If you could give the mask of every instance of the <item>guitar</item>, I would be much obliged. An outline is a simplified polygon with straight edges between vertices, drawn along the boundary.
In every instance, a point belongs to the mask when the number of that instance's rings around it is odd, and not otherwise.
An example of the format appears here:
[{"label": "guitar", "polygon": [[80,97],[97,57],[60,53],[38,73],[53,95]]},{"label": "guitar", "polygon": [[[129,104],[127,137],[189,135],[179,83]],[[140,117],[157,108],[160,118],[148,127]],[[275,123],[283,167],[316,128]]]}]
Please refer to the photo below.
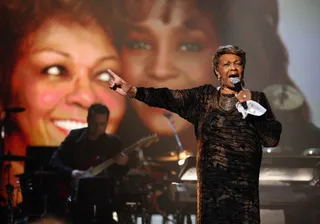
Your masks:
[{"label": "guitar", "polygon": [[[103,171],[110,166],[115,163],[115,158],[111,158],[94,167],[91,167],[85,171],[84,172],[83,174],[77,177],[72,178],[71,184],[72,190],[71,200],[75,202],[76,198],[78,191],[78,184],[80,179],[82,178],[93,177],[98,175]],[[124,149],[121,153],[127,155],[133,151],[138,148],[142,149],[143,148],[149,147],[152,143],[159,141],[159,136],[155,133],[153,134],[148,136],[141,139],[135,143]]]}]

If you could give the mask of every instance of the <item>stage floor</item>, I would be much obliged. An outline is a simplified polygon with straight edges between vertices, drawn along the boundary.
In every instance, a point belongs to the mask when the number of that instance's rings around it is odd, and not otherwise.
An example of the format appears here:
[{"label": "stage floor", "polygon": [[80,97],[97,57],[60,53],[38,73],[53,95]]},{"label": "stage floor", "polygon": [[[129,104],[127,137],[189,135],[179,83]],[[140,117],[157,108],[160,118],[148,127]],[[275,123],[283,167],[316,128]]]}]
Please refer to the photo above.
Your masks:
[{"label": "stage floor", "polygon": [[[285,224],[284,219],[284,215],[282,211],[283,210],[261,210],[261,224]],[[151,224],[162,224],[162,217],[159,215],[153,215],[152,217]],[[194,215],[190,218],[192,219],[192,223],[195,224],[195,217]],[[141,220],[139,217],[137,224],[142,224]],[[174,222],[172,222],[167,222],[167,224],[170,224]],[[169,216],[169,218],[173,218],[171,217]]]}]

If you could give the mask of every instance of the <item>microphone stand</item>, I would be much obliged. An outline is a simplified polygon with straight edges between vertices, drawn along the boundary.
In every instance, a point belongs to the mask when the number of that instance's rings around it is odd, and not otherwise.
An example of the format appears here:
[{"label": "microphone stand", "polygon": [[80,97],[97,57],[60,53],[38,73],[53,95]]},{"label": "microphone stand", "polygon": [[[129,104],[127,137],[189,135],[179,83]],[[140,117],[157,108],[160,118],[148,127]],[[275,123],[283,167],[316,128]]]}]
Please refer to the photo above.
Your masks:
[{"label": "microphone stand", "polygon": [[[179,164],[180,156],[180,152],[184,151],[183,150],[183,147],[178,134],[176,128],[172,119],[172,114],[168,112],[164,112],[164,114],[163,114],[169,121],[169,123],[173,131],[175,138],[177,142],[178,147],[177,150],[177,163],[179,168],[181,169]],[[176,213],[176,223],[179,224],[183,224],[184,218],[184,216],[182,210],[180,206],[180,201],[179,194],[176,198],[176,203],[177,201],[178,207]]]},{"label": "microphone stand", "polygon": [[[4,136],[5,130],[5,123],[7,118],[7,114],[4,115],[6,116],[2,119],[0,119],[0,166],[2,169],[3,165],[3,161],[4,163],[3,157],[5,154],[5,147],[4,140],[5,134]],[[0,112],[2,116],[2,113],[3,111]]]},{"label": "microphone stand", "polygon": [[169,121],[169,123],[173,131],[175,138],[177,142],[178,147],[177,150],[177,162],[179,162],[180,158],[180,154],[183,150],[183,147],[178,134],[175,126],[173,121],[171,117],[172,115],[166,112],[165,111],[164,115]]}]

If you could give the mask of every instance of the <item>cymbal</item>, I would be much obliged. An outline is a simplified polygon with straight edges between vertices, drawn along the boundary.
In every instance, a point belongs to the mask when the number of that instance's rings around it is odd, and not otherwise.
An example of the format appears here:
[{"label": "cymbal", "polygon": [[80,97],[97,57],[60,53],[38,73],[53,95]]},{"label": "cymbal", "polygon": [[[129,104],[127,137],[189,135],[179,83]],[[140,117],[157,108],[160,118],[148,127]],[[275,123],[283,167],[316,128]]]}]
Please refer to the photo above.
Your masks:
[{"label": "cymbal", "polygon": [[152,161],[145,161],[144,163],[143,161],[143,166],[158,166],[156,167],[160,166],[164,166],[158,163],[156,163]]},{"label": "cymbal", "polygon": [[145,170],[141,170],[132,168],[132,169],[129,170],[127,174],[129,176],[147,176],[148,174]]},{"label": "cymbal", "polygon": [[23,156],[14,155],[10,154],[12,155],[4,155],[3,158],[4,161],[25,161],[31,159],[31,157]]},{"label": "cymbal", "polygon": [[35,171],[33,174],[33,175],[38,176],[53,176],[57,175],[57,173],[53,171]]},{"label": "cymbal", "polygon": [[[155,160],[158,161],[169,162],[173,161],[177,161],[178,157],[177,159],[177,153],[173,152],[171,152],[168,156],[164,156],[156,157]],[[183,160],[189,157],[190,156],[192,156],[192,153],[189,153],[188,151],[184,151],[180,153],[179,158],[181,160]]]},{"label": "cymbal", "polygon": [[267,96],[270,103],[273,109],[278,110],[293,110],[299,107],[303,104],[305,100],[303,95],[299,90],[294,87],[290,85],[287,85],[276,84],[268,86],[262,91],[267,95]]},{"label": "cymbal", "polygon": [[163,157],[159,157],[155,158],[156,159],[154,160],[167,162],[172,161],[177,161],[177,156],[161,156]]},{"label": "cymbal", "polygon": [[21,178],[40,178],[40,179],[44,178],[48,178],[52,177],[57,176],[57,173],[52,171],[34,171],[36,172],[26,173],[17,174],[14,176]]},{"label": "cymbal", "polygon": [[6,108],[4,111],[8,113],[17,113],[25,111],[25,108],[21,107],[9,107],[11,108]]},{"label": "cymbal", "polygon": [[168,173],[170,172],[168,168],[167,166],[166,168],[166,166],[151,162],[147,163],[144,163],[142,168],[141,169],[146,171],[148,174],[149,175],[153,176],[154,174],[158,173],[165,174],[163,173]]}]

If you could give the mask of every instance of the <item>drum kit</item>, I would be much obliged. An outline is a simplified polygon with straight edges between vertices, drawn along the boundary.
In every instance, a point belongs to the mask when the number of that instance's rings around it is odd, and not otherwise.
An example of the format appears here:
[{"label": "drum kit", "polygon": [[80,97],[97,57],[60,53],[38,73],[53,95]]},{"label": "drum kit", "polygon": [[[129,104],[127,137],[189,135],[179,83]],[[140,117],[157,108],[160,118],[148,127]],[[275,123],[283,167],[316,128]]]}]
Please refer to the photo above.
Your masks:
[{"label": "drum kit", "polygon": [[6,217],[5,215],[6,223],[11,224],[13,224],[15,220],[14,219],[15,208],[14,207],[14,193],[15,187],[13,181],[11,180],[12,176],[12,170],[11,172],[12,166],[12,162],[20,162],[24,161],[29,158],[24,156],[12,155],[9,151],[7,155],[2,156],[1,163],[4,163],[4,170],[6,179],[5,190],[6,200],[3,200],[6,202],[4,208],[6,212]]},{"label": "drum kit", "polygon": [[[116,187],[117,196],[118,203],[123,211],[118,213],[124,223],[136,223],[136,218],[141,217],[144,223],[150,223],[151,218],[151,214],[162,214],[167,213],[163,209],[162,201],[169,184],[177,180],[177,175],[168,168],[163,163],[174,161],[175,153],[169,153],[169,155],[157,158],[157,160],[147,161],[143,158],[138,164],[136,168],[132,168]],[[12,180],[12,162],[20,162],[31,163],[36,162],[34,158],[29,156],[19,156],[8,153],[1,158],[5,164],[4,168],[6,172],[6,195],[7,201],[5,206],[6,214],[6,223],[10,224],[17,223],[21,223],[46,216],[55,212],[49,196],[54,194],[53,190],[54,182],[58,178],[56,173],[52,171],[38,169],[31,172],[13,175],[19,179],[17,190],[21,192],[23,197],[23,202],[14,207],[14,184]],[[118,202],[123,199],[122,204]],[[167,200],[165,203],[169,203]]]},{"label": "drum kit", "polygon": [[[0,222],[11,224],[26,223],[34,218],[35,219],[46,216],[50,214],[49,196],[52,192],[53,186],[52,184],[57,176],[55,172],[51,171],[40,170],[29,173],[24,173],[20,174],[12,175],[12,162],[32,162],[33,158],[27,156],[23,156],[13,155],[9,153],[3,156],[4,168],[7,177],[5,181],[6,183],[5,188],[6,202],[3,208],[5,214],[0,214]],[[23,203],[18,203],[18,200],[15,201],[14,198],[18,194],[16,193],[21,193],[23,198]],[[17,177],[18,180],[15,184],[15,182]]]},{"label": "drum kit", "polygon": [[[122,215],[125,214],[126,218],[124,223],[132,224],[135,223],[138,217],[142,217],[142,223],[150,223],[152,214],[158,214],[162,215],[164,221],[168,220],[167,215],[176,213],[175,208],[170,206],[170,198],[168,197],[169,185],[173,182],[177,182],[178,181],[177,169],[173,170],[170,166],[173,162],[177,162],[176,154],[171,152],[167,155],[155,158],[152,160],[145,160],[143,156],[139,158],[143,158],[137,166],[136,168],[131,169],[122,181],[122,187],[120,191],[123,199],[125,197],[125,209]],[[169,220],[174,223],[180,223],[173,220]],[[185,152],[180,154],[182,159]],[[143,152],[139,152],[140,156]]]},{"label": "drum kit", "polygon": [[[167,166],[168,163],[176,162],[184,159],[190,154],[186,151],[179,148],[178,152],[171,152],[167,155],[150,160],[146,160],[143,154],[143,149],[137,148],[138,161],[135,168],[130,169],[126,176],[119,182],[115,186],[115,194],[116,198],[115,203],[120,207],[116,209],[121,223],[135,223],[138,217],[142,217],[142,223],[150,223],[152,213],[162,214],[165,221],[168,212],[173,213],[173,211],[169,211],[164,208],[170,202],[167,196],[168,186],[173,182],[178,181],[177,177],[177,173]],[[57,204],[51,204],[53,199],[57,194],[56,182],[58,177],[56,172],[38,167],[34,166],[31,172],[25,170],[25,173],[13,175],[12,166],[13,162],[22,162],[32,164],[37,164],[39,158],[35,158],[29,155],[23,156],[11,154],[9,150],[4,150],[3,144],[0,152],[7,152],[7,154],[1,153],[0,165],[4,168],[6,175],[0,179],[5,180],[5,192],[0,192],[0,200],[2,194],[4,203],[0,207],[0,223],[16,224],[23,223],[49,215],[55,214],[54,208]],[[23,202],[19,204],[15,203],[14,198],[15,189],[22,193]],[[24,111],[20,108],[14,108],[10,111],[5,111],[9,114],[11,112],[19,112]],[[17,188],[12,178],[14,176],[19,179]],[[2,131],[5,123],[3,120],[0,125]],[[60,209],[66,211],[66,207],[60,206]],[[5,211],[5,215],[1,214],[1,210]]]}]

